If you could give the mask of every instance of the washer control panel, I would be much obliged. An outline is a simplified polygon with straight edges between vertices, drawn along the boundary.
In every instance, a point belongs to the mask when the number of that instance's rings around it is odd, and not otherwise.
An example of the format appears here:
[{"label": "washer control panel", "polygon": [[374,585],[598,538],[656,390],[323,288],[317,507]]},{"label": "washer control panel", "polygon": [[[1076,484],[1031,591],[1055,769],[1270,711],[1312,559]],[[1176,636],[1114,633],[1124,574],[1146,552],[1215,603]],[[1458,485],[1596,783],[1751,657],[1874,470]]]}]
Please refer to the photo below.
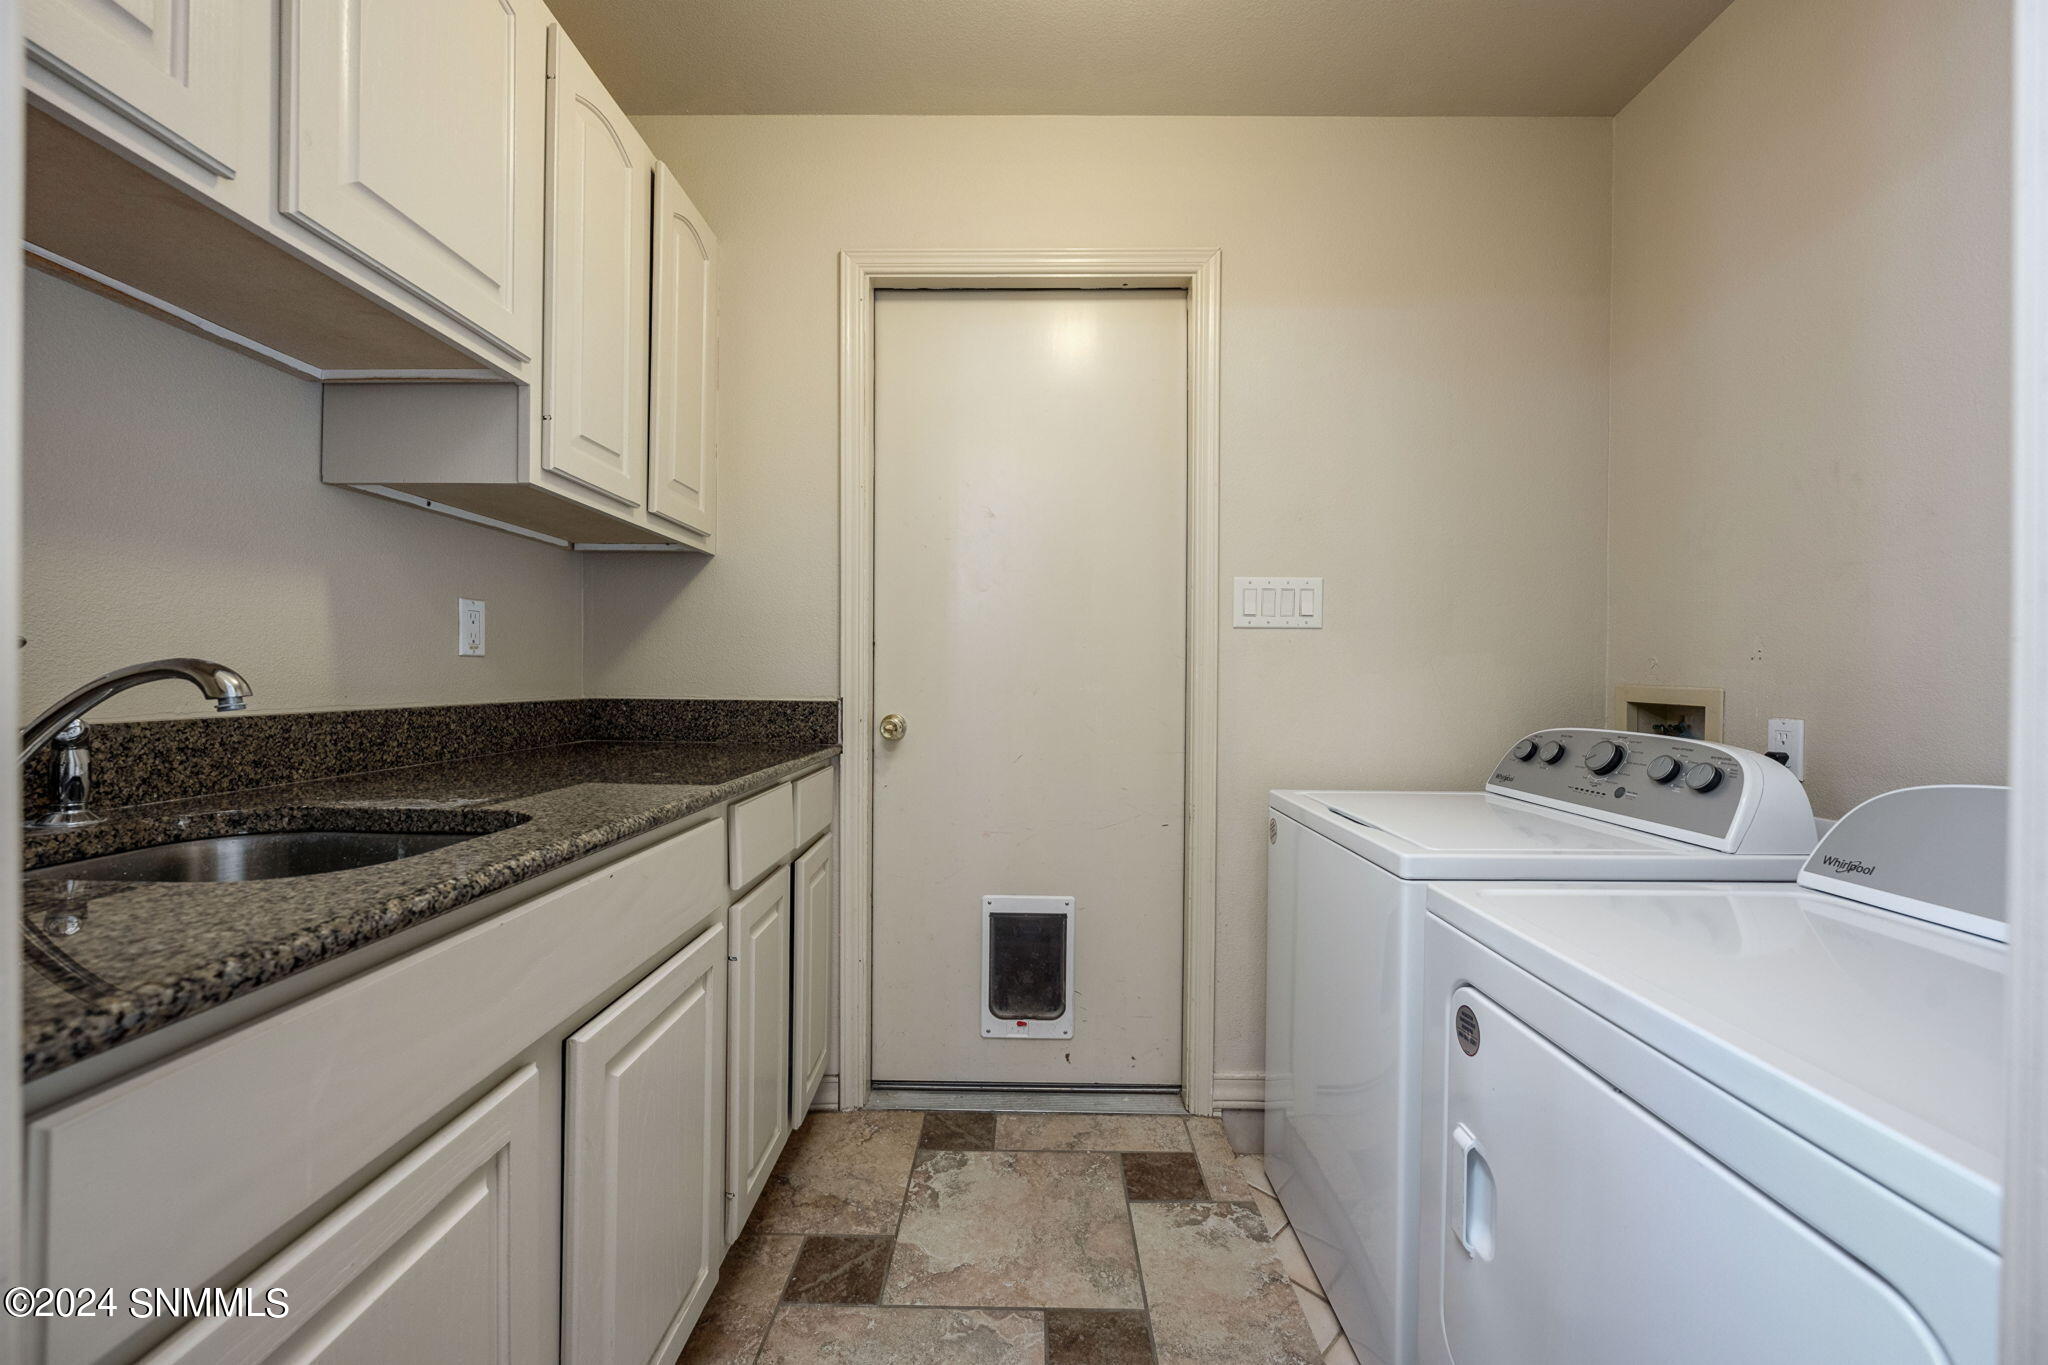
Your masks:
[{"label": "washer control panel", "polygon": [[1591,729],[1542,730],[1516,742],[1499,762],[1487,784],[1489,791],[1580,809],[1591,815],[1658,827],[1676,834],[1732,841],[1752,813],[1744,799],[1750,781],[1743,751],[1694,739]]}]

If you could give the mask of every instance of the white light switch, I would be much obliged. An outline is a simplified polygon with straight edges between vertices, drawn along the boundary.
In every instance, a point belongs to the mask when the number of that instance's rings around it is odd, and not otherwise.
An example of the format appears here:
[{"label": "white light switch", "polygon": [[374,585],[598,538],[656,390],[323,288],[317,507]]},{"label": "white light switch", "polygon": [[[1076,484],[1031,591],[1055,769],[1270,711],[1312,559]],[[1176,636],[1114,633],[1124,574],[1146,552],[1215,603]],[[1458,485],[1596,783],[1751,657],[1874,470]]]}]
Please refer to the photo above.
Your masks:
[{"label": "white light switch", "polygon": [[458,655],[481,656],[485,654],[485,613],[486,603],[482,600],[458,599]]},{"label": "white light switch", "polygon": [[1243,577],[1235,579],[1235,628],[1321,629],[1322,580],[1318,578]]}]

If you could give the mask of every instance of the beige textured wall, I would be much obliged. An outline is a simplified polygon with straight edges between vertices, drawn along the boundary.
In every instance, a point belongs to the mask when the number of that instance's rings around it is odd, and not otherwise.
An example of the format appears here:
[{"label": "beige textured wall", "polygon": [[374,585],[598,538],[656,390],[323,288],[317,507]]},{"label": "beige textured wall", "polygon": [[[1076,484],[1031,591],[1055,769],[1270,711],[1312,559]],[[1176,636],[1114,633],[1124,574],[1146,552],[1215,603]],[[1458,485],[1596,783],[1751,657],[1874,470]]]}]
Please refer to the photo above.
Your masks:
[{"label": "beige textured wall", "polygon": [[2003,780],[2006,730],[2009,3],[1988,0],[1739,0],[1615,120],[1610,680],[1725,687],[1729,740],[1760,748],[1769,716],[1806,720],[1808,784],[1820,813],[1837,816],[1860,799],[1906,783]]},{"label": "beige textured wall", "polygon": [[588,682],[593,693],[827,697],[837,695],[837,251],[850,247],[1217,246],[1223,250],[1222,574],[1319,574],[1327,577],[1327,627],[1319,632],[1224,632],[1218,1063],[1224,1073],[1263,1069],[1264,791],[1275,785],[1469,786],[1510,736],[1542,724],[1598,718],[1603,655],[1610,126],[1608,120],[649,117],[638,123],[718,231],[723,245],[721,553],[713,562],[597,555],[586,564]]},{"label": "beige textured wall", "polygon": [[[252,709],[288,710],[581,696],[581,565],[567,552],[319,483],[319,388],[31,270],[26,294],[22,707],[33,712],[76,685],[115,666],[180,653],[215,658],[243,671],[256,691]],[[94,713],[110,720],[211,714],[196,690],[167,682],[133,690]],[[481,596],[488,604],[486,656],[455,655],[456,598]]]}]

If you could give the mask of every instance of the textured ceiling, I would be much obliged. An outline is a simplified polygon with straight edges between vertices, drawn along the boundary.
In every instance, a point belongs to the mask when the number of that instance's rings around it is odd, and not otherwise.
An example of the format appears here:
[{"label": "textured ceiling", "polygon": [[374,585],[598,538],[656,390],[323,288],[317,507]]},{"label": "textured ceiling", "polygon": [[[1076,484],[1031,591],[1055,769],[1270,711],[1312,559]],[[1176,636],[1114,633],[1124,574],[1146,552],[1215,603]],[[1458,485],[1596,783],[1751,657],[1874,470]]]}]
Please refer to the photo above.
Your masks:
[{"label": "textured ceiling", "polygon": [[1724,9],[1730,0],[550,0],[555,14],[628,113],[1108,114],[1181,115],[1612,115]]}]

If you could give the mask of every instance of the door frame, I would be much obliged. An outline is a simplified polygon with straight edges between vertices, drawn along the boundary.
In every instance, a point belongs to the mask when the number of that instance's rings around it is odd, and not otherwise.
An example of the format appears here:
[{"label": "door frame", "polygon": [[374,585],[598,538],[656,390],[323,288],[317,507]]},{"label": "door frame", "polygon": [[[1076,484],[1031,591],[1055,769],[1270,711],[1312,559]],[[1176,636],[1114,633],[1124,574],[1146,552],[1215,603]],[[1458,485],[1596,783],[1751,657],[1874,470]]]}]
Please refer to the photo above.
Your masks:
[{"label": "door frame", "polygon": [[1214,1077],[1218,708],[1221,595],[1219,579],[1220,251],[1205,248],[1112,250],[873,250],[840,253],[840,651],[842,774],[840,789],[838,1108],[865,1108],[872,1074],[874,607],[874,297],[877,289],[1063,289],[1168,288],[1187,291],[1188,415],[1185,785],[1183,851],[1182,1103],[1191,1114],[1212,1114]]},{"label": "door frame", "polygon": [[2034,704],[2048,692],[2048,244],[2048,24],[2048,7],[2035,0],[2019,0],[2014,9],[2013,238],[2013,547],[2009,778],[2012,788],[2008,851],[2010,951],[2007,1003],[2006,1164],[2002,1239],[2001,1360],[2008,1365],[2048,1364],[2048,1303],[2035,1291],[2048,1271],[2048,1056],[2048,722]]}]

